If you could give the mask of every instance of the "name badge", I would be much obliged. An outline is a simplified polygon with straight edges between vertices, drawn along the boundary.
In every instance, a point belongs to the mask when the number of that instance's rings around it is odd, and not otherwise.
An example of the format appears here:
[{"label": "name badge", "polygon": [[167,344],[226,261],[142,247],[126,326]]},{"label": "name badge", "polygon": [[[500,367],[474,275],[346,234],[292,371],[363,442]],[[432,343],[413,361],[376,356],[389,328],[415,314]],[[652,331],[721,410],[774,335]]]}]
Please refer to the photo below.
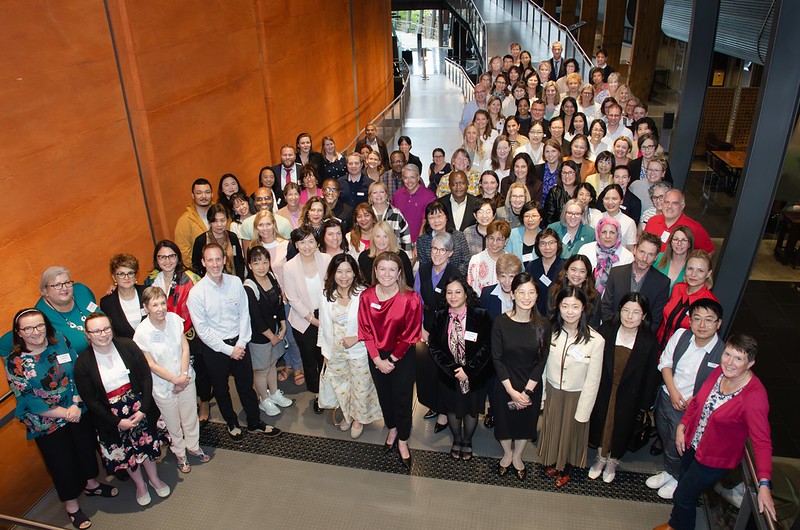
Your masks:
[{"label": "name badge", "polygon": [[56,358],[59,364],[63,364],[70,363],[71,361],[71,357],[69,353],[64,353],[62,354],[57,354]]},{"label": "name badge", "polygon": [[664,244],[665,243],[668,241],[670,234],[670,232],[665,230],[665,231],[662,232],[661,236],[661,240]]},{"label": "name badge", "polygon": [[146,317],[147,315],[147,310],[143,308],[141,308],[140,311],[140,313],[142,317]]},{"label": "name badge", "polygon": [[437,293],[441,294],[442,291],[441,288],[437,287],[433,290]]},{"label": "name badge", "polygon": [[584,356],[582,352],[577,348],[573,346],[573,347],[568,348],[568,353],[575,361],[580,362],[584,362]]},{"label": "name badge", "polygon": [[473,331],[465,331],[464,336],[465,341],[476,342],[477,340],[477,333]]},{"label": "name badge", "polygon": [[713,369],[718,367],[720,365],[717,363],[709,362],[708,361],[707,366]]},{"label": "name badge", "polygon": [[620,207],[621,210],[627,210],[627,207],[626,206],[621,204]]},{"label": "name badge", "polygon": [[552,282],[546,274],[542,274],[539,279],[546,287],[549,287],[550,286]]},{"label": "name badge", "polygon": [[534,259],[533,253],[527,253],[529,254],[525,254],[521,257],[523,258],[522,261],[525,262],[533,261]]},{"label": "name badge", "polygon": [[151,336],[151,342],[154,343],[164,343],[166,342],[165,335],[161,332],[156,332],[158,333],[153,333]]},{"label": "name badge", "polygon": [[569,244],[571,240],[570,237],[569,233],[566,233],[562,239],[563,240],[561,240],[563,244]]},{"label": "name badge", "polygon": [[237,300],[234,298],[229,298],[225,300],[225,304],[230,305],[237,305]]},{"label": "name badge", "polygon": [[372,308],[379,310],[381,309],[381,305],[377,303],[372,303],[370,304]]},{"label": "name badge", "polygon": [[93,312],[97,311],[98,307],[94,302],[89,302],[89,303],[86,308],[88,311]]},{"label": "name badge", "polygon": [[338,324],[345,324],[348,320],[348,315],[346,314],[341,314],[343,315],[339,315],[336,320]]},{"label": "name badge", "polygon": [[356,195],[359,196],[365,196],[365,192],[361,191],[360,192],[356,192]]}]

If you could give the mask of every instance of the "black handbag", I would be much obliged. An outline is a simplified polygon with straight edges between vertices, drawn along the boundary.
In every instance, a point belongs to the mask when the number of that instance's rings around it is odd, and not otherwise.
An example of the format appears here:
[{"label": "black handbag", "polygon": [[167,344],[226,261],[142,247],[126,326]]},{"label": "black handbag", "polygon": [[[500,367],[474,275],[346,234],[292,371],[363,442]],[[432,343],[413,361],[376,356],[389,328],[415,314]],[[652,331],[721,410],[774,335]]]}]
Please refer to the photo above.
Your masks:
[{"label": "black handbag", "polygon": [[635,421],[635,426],[627,445],[628,450],[635,453],[647,444],[653,432],[653,426],[649,413],[645,411],[640,411],[637,415]]}]

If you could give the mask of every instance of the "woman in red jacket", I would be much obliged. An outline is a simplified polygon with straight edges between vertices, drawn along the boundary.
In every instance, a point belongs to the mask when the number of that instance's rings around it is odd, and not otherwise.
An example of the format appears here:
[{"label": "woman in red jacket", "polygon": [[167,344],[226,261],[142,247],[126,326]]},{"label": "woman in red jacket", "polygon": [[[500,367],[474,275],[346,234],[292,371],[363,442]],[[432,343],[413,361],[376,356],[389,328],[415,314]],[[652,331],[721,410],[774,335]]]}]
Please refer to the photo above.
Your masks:
[{"label": "woman in red jacket", "polygon": [[415,372],[415,345],[421,339],[422,303],[418,294],[407,286],[402,261],[397,253],[386,251],[376,255],[373,264],[373,285],[365,290],[361,296],[358,313],[358,337],[365,343],[370,360],[369,366],[375,385],[385,424],[389,431],[384,451],[388,453],[397,448],[404,466],[410,471],[411,457],[408,445],[411,429],[411,418]]},{"label": "woman in red jacket", "polygon": [[745,335],[734,334],[728,340],[719,366],[713,371],[689,405],[677,429],[675,446],[681,456],[681,475],[673,497],[673,508],[669,522],[653,530],[691,530],[695,528],[695,505],[700,494],[742,461],[746,440],[751,439],[757,467],[759,512],[766,512],[774,521],[776,517],[771,491],[772,448],[768,418],[769,406],[766,391],[761,381],[750,371],[755,362],[757,347],[755,339]]}]

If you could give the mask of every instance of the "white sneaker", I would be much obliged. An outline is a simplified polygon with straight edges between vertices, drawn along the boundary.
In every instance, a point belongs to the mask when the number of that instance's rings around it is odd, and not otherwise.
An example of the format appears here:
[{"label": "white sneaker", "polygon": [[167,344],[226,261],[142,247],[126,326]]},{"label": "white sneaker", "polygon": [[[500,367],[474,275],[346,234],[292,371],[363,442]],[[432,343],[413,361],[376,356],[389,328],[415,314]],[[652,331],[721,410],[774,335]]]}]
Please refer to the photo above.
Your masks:
[{"label": "white sneaker", "polygon": [[745,492],[744,483],[740,483],[731,489],[723,488],[720,483],[715,483],[714,489],[722,498],[740,510]]},{"label": "white sneaker", "polygon": [[646,481],[646,486],[652,489],[659,489],[667,483],[672,477],[668,472],[664,471],[650,477]]},{"label": "white sneaker", "polygon": [[618,460],[609,457],[605,468],[603,471],[603,481],[606,483],[611,483],[615,478],[616,469],[619,462]]},{"label": "white sneaker", "polygon": [[259,408],[269,416],[275,416],[280,414],[280,409],[271,401],[269,397],[259,401]]},{"label": "white sneaker", "polygon": [[669,481],[659,489],[657,493],[659,497],[668,500],[672,500],[676,487],[677,489],[678,482],[675,478],[670,477]]},{"label": "white sneaker", "polygon": [[607,459],[598,455],[594,464],[590,468],[588,472],[588,477],[593,480],[597,479],[603,472],[607,462]]},{"label": "white sneaker", "polygon": [[269,400],[274,404],[280,407],[288,407],[294,404],[294,400],[287,398],[281,390],[277,390],[275,394],[270,394]]}]

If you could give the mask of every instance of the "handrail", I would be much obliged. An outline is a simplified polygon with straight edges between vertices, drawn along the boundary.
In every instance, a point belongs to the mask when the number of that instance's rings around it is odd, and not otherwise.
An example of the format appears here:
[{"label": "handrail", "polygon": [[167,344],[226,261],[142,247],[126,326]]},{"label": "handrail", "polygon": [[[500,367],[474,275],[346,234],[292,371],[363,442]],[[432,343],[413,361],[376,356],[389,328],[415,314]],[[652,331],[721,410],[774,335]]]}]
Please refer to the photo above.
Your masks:
[{"label": "handrail", "polygon": [[[374,124],[379,130],[378,137],[382,139],[393,138],[404,122],[410,93],[408,89],[409,85],[410,70],[405,60],[395,61],[400,68],[403,77],[403,87],[400,94],[371,120],[367,124]],[[360,138],[364,137],[366,124],[356,135],[341,153],[348,153],[354,149]],[[395,116],[395,111],[399,109],[399,116]],[[387,128],[390,132],[390,136],[386,135]]]},{"label": "handrail", "polygon": [[[545,31],[548,45],[555,41],[561,41],[564,46],[562,57],[575,59],[579,64],[579,72],[586,82],[588,78],[588,72],[594,65],[591,58],[581,46],[566,26],[557,21],[541,7],[532,0],[493,0],[497,5],[505,10],[507,1],[511,4],[510,16],[515,16],[513,7],[515,2],[519,1],[521,5],[516,17],[525,22],[533,31],[532,33],[541,39],[545,39]],[[538,13],[538,31],[536,27]],[[531,9],[534,13],[529,17]],[[554,39],[553,33],[557,34]],[[524,11],[522,5],[526,6]]]},{"label": "handrail", "polygon": [[13,392],[10,390],[1,396],[0,397],[0,403],[2,403],[6,401],[8,399],[13,396]]},{"label": "handrail", "polygon": [[745,453],[741,463],[744,477],[745,495],[738,515],[735,523],[734,530],[742,530],[746,528],[751,515],[752,515],[759,530],[777,530],[778,528],[775,523],[766,513],[759,513],[758,504],[758,478],[756,469],[754,463],[754,457],[749,440],[745,447]]},{"label": "handrail", "polygon": [[457,15],[466,22],[469,30],[472,35],[473,40],[480,50],[481,68],[484,72],[488,64],[488,40],[485,20],[475,5],[473,0],[445,0],[450,6],[451,11]]},{"label": "handrail", "polygon": [[474,97],[474,84],[469,76],[462,66],[449,58],[445,58],[445,72],[449,80],[459,87],[466,101],[471,101]]},{"label": "handrail", "polygon": [[7,522],[19,526],[42,530],[63,530],[63,527],[58,527],[32,520],[1,514],[0,515],[0,522]]}]

